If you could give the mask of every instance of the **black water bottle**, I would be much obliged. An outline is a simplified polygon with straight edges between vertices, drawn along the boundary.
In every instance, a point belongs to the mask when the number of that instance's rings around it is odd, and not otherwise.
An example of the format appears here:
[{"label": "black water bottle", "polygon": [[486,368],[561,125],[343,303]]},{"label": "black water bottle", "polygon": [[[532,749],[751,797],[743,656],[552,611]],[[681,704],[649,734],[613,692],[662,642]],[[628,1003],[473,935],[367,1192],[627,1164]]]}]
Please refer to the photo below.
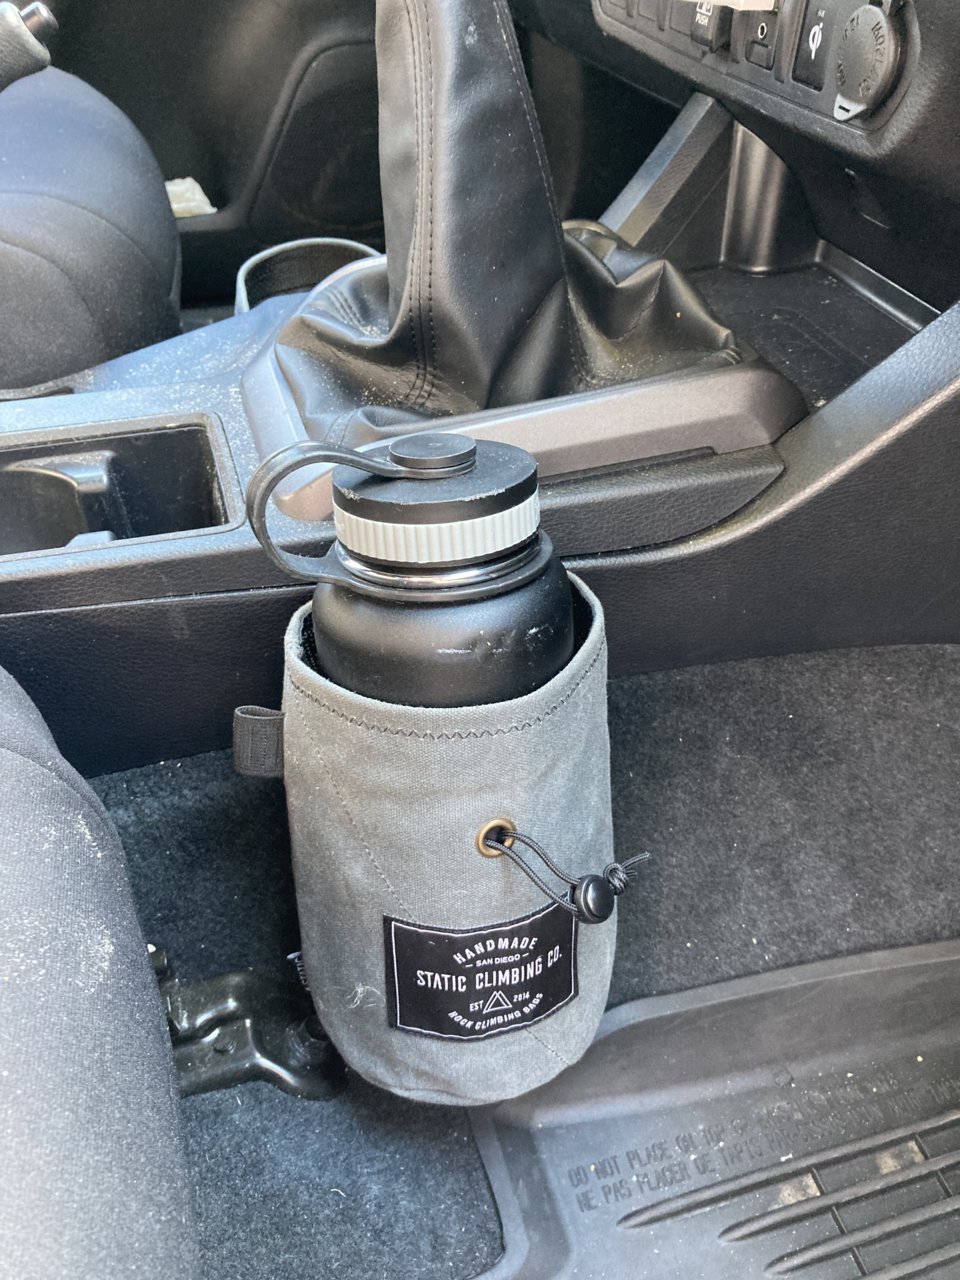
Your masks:
[{"label": "black water bottle", "polygon": [[[362,454],[311,444],[295,445],[266,461],[251,481],[247,506],[254,529],[271,558],[289,572],[318,583],[313,602],[313,638],[318,671],[344,688],[381,701],[406,705],[446,707],[502,702],[534,691],[560,672],[574,654],[575,638],[573,599],[567,574],[540,526],[536,461],[527,453],[511,445],[437,432],[404,436]],[[335,468],[332,480],[336,541],[322,560],[290,555],[276,546],[265,527],[266,504],[275,485],[296,468],[323,461],[348,463]]]}]

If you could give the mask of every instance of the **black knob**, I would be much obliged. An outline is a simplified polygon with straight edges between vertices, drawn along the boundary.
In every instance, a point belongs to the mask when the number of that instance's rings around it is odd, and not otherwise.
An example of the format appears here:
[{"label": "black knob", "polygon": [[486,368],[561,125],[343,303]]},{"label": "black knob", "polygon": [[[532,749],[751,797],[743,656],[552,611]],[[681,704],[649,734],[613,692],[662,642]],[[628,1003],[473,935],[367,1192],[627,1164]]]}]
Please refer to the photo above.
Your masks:
[{"label": "black knob", "polygon": [[842,30],[837,57],[837,80],[838,94],[834,109],[835,119],[848,120],[868,114],[880,106],[893,87],[900,64],[901,42],[898,30],[889,15],[875,5],[864,4],[854,12]]},{"label": "black knob", "polygon": [[593,874],[582,877],[573,889],[572,900],[580,919],[585,923],[602,923],[610,917],[614,909],[615,895],[613,888],[604,876]]}]

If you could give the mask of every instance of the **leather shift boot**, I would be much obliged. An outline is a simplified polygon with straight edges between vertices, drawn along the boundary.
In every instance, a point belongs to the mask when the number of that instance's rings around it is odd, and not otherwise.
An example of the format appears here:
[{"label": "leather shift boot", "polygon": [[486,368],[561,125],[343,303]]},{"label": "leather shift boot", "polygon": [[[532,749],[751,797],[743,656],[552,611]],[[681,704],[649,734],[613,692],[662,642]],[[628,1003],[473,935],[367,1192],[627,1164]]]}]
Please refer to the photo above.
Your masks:
[{"label": "leather shift boot", "polygon": [[356,445],[381,433],[407,429],[420,419],[517,404],[667,373],[701,363],[738,361],[733,335],[713,318],[679,270],[632,250],[595,223],[561,228],[535,112],[506,0],[379,0],[377,23],[381,166],[387,254],[352,263],[319,285],[278,337],[277,356],[311,436]]}]

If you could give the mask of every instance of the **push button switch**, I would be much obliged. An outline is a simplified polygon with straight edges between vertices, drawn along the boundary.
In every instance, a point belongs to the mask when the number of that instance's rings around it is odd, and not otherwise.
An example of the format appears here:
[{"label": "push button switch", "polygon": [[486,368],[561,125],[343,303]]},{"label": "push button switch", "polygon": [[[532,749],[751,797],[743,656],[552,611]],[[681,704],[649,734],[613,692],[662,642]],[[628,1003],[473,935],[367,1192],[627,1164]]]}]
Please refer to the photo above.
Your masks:
[{"label": "push button switch", "polygon": [[758,66],[765,70],[772,70],[776,54],[772,47],[755,42],[751,42],[747,46],[745,55],[748,62]]},{"label": "push button switch", "polygon": [[821,92],[825,83],[833,26],[829,7],[820,0],[809,0],[801,32],[800,41],[793,72],[793,80]]},{"label": "push button switch", "polygon": [[732,10],[725,5],[711,0],[697,0],[691,24],[691,33],[694,41],[711,52],[716,52],[728,46],[730,41]]}]

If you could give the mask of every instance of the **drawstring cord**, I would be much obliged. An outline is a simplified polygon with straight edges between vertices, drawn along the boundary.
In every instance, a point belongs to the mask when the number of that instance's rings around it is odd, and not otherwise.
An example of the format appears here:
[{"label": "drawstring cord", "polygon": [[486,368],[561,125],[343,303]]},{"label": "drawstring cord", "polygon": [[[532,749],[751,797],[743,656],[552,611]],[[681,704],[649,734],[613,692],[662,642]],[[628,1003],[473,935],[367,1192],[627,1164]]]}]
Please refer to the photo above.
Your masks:
[{"label": "drawstring cord", "polygon": [[[505,826],[492,825],[483,832],[482,851],[490,850],[490,855],[506,857],[526,875],[547,898],[585,923],[602,923],[612,914],[616,897],[622,895],[628,886],[630,869],[649,860],[652,855],[647,851],[620,862],[610,862],[601,875],[593,874],[575,878],[563,871],[541,845],[531,837]],[[553,875],[568,886],[567,894],[558,894],[515,847],[518,843],[534,854]]]}]

